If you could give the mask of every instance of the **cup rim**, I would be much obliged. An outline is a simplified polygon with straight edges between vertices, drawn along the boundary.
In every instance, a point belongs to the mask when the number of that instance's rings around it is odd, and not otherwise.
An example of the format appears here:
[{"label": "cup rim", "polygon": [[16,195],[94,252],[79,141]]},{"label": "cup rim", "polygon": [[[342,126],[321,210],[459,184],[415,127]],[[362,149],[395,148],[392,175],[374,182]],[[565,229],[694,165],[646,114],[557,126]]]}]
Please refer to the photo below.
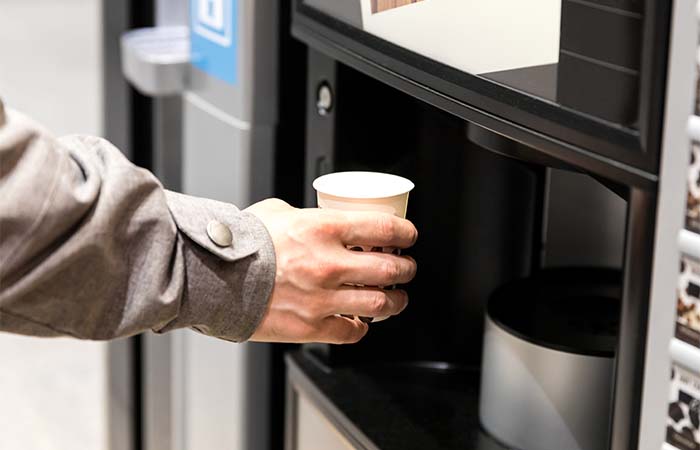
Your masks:
[{"label": "cup rim", "polygon": [[[376,199],[393,197],[403,195],[409,192],[415,187],[414,183],[406,178],[396,175],[387,173],[367,171],[345,171],[341,172],[336,172],[320,176],[314,180],[312,185],[317,192],[340,198],[365,199]],[[368,183],[374,182],[383,184],[371,190],[359,191],[351,191],[357,186],[366,187]],[[353,183],[337,183],[337,178],[348,178],[354,176],[361,178]]]}]

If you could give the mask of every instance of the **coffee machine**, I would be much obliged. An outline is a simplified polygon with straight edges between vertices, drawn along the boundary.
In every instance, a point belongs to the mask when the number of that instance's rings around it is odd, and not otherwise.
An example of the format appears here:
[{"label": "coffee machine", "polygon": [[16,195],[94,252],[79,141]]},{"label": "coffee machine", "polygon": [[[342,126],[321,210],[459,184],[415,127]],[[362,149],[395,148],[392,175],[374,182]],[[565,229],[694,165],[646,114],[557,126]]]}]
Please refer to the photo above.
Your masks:
[{"label": "coffee machine", "polygon": [[[294,3],[292,34],[307,45],[305,205],[316,205],[311,180],[325,173],[348,170],[383,171],[407,177],[417,185],[409,199],[408,216],[420,230],[419,243],[407,252],[419,262],[418,277],[407,287],[411,302],[401,315],[371,326],[367,338],[353,346],[308,345],[287,354],[286,449],[483,449],[534,448],[638,450],[696,448],[700,384],[693,381],[700,372],[700,351],[693,334],[694,271],[692,264],[679,261],[699,255],[695,231],[683,228],[684,207],[695,208],[688,163],[691,143],[700,137],[693,129],[698,25],[695,3],[688,0],[554,0],[546,2],[500,2],[341,0],[332,1],[298,0]],[[588,423],[581,405],[571,416],[557,406],[571,403],[582,382],[550,365],[544,376],[522,369],[523,354],[509,353],[493,337],[496,329],[555,356],[594,353],[601,370],[589,396],[597,421]],[[559,397],[516,395],[506,384],[531,386],[549,394],[555,385]],[[564,430],[539,448],[539,428]],[[685,323],[672,334],[675,310],[683,310]],[[556,406],[546,416],[538,397]],[[547,319],[557,316],[565,326],[547,327]],[[528,408],[532,416],[545,417],[525,427]],[[538,370],[549,366],[537,355]]]}]

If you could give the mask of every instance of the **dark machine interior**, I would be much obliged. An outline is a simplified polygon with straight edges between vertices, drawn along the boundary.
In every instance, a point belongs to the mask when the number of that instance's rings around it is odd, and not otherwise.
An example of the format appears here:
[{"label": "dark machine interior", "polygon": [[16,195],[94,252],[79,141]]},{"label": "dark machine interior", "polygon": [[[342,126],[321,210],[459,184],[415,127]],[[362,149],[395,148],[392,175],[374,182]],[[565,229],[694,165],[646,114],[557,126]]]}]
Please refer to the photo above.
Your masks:
[{"label": "dark machine interior", "polygon": [[[336,366],[406,361],[454,364],[461,367],[476,367],[480,363],[485,305],[489,297],[498,287],[536,272],[543,264],[546,167],[497,154],[477,144],[467,122],[419,101],[341,64],[337,83],[353,92],[340,92],[336,112],[334,171],[365,170],[393,173],[412,179],[417,186],[409,198],[408,217],[420,230],[420,238],[415,247],[405,252],[419,261],[419,271],[415,280],[407,287],[411,304],[400,316],[371,326],[369,335],[357,345],[343,347],[313,346],[329,365]],[[480,130],[479,136],[491,136],[491,132]],[[492,142],[504,139],[494,134]],[[482,139],[479,143],[489,145],[490,141]],[[574,232],[569,239],[578,239]]]}]

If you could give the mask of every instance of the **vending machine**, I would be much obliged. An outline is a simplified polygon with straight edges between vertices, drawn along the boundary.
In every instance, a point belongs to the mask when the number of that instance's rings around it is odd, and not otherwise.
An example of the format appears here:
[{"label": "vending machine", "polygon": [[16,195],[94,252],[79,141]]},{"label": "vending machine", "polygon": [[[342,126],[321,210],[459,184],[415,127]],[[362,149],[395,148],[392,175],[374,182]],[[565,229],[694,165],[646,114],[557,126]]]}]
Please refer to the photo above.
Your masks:
[{"label": "vending machine", "polygon": [[[290,4],[273,0],[157,0],[150,5],[151,22],[124,31],[119,40],[120,71],[133,89],[132,107],[126,111],[142,118],[131,126],[142,131],[137,144],[131,146],[134,158],[153,171],[168,189],[234,204],[242,209],[257,201],[274,196],[299,204],[303,166],[303,120],[305,48],[290,36]],[[283,346],[249,343],[237,344],[208,337],[191,330],[181,330],[163,335],[143,334],[131,353],[133,389],[132,404],[135,420],[132,430],[137,449],[272,449],[281,447],[283,408]]]},{"label": "vending machine", "polygon": [[[472,2],[456,0],[298,0],[294,2],[293,35],[309,46],[307,77],[306,188],[315,177],[331,171],[364,170],[394,173],[413,180],[407,215],[421,232],[417,245],[406,251],[418,261],[418,276],[407,288],[411,301],[402,315],[371,325],[367,337],[354,346],[306,345],[287,354],[286,450],[355,449],[687,450],[700,448],[700,324],[697,311],[700,296],[698,171],[700,130],[697,107],[698,3],[690,0],[571,0]],[[307,189],[307,206],[315,205],[315,191]]]}]

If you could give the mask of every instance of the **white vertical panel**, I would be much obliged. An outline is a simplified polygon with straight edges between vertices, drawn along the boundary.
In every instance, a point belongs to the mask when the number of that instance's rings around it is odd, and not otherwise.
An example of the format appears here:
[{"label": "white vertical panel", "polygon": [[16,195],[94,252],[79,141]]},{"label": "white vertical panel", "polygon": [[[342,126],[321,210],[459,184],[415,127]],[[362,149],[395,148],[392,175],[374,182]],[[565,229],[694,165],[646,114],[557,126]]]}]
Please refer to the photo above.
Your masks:
[{"label": "white vertical panel", "polygon": [[[0,95],[7,104],[30,115],[58,135],[72,133],[102,134],[101,42],[101,0],[0,0]],[[51,450],[55,449],[90,450],[106,449],[105,386],[105,344],[64,339],[39,339],[0,334],[0,448],[10,450]]]},{"label": "white vertical panel", "polygon": [[296,432],[297,438],[296,446],[298,450],[351,450],[354,448],[308,399],[303,394],[298,394],[297,414],[298,428]]},{"label": "white vertical panel", "polygon": [[[686,204],[686,176],[690,153],[690,141],[686,133],[687,118],[692,112],[695,87],[695,58],[698,39],[698,26],[695,12],[696,0],[674,0],[672,11],[671,28],[662,147],[661,151],[659,192],[657,203],[657,218],[651,286],[643,388],[638,450],[657,450],[665,437],[670,385],[671,361],[669,354],[669,346],[673,333],[680,255],[677,243],[678,233],[683,227],[684,212]],[[664,444],[663,449],[671,447]]]}]

